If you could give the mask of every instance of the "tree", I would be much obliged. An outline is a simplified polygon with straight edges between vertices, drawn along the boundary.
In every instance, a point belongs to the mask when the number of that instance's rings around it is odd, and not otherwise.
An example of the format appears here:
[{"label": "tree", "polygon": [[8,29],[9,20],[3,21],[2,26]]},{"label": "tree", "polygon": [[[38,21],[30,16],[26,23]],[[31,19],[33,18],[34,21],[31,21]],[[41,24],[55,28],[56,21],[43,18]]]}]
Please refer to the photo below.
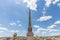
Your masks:
[{"label": "tree", "polygon": [[15,33],[14,32],[13,37],[17,37],[17,33]]},{"label": "tree", "polygon": [[17,36],[17,33],[14,33],[13,36],[13,40],[15,40]]}]

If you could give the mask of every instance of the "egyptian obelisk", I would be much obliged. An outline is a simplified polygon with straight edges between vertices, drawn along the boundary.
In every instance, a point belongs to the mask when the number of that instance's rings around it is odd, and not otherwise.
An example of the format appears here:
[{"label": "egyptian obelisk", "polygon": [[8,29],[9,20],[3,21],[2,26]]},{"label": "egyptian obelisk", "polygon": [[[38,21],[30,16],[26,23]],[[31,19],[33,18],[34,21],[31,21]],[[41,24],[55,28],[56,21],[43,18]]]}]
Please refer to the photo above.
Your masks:
[{"label": "egyptian obelisk", "polygon": [[32,29],[31,18],[31,10],[29,10],[29,14],[28,21],[28,29],[27,36],[27,40],[33,40],[34,38],[33,39],[34,33],[33,35]]}]

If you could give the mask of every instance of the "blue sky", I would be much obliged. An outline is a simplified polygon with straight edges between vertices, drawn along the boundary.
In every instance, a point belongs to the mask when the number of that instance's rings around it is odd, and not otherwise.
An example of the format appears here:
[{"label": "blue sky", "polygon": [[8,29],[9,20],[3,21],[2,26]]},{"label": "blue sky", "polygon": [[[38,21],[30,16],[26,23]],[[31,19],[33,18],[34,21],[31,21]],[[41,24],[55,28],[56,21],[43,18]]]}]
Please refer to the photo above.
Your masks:
[{"label": "blue sky", "polygon": [[26,36],[28,25],[28,20],[29,8],[31,10],[32,18],[32,26],[34,34],[35,37],[36,35],[39,36],[53,36],[60,35],[60,0],[29,0],[31,1],[27,0],[0,0],[0,37],[3,37],[12,36],[14,32],[17,32],[17,35],[20,36]]}]

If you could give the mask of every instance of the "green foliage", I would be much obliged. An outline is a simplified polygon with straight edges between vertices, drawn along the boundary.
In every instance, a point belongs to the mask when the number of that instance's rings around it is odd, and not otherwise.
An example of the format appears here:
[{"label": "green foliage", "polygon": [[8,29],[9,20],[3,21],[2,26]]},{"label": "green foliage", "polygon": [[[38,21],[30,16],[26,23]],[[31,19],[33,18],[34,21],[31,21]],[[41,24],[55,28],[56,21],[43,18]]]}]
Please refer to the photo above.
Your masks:
[{"label": "green foliage", "polygon": [[13,37],[17,37],[17,33],[15,33],[14,32]]}]

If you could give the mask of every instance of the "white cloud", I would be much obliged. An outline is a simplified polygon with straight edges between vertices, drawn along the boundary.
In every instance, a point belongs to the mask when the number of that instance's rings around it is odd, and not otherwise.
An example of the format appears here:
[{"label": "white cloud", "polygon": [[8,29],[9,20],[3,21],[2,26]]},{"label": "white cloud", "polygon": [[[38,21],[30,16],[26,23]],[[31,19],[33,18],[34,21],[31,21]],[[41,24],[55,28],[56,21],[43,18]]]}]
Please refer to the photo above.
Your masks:
[{"label": "white cloud", "polygon": [[40,33],[40,31],[35,31],[35,33],[36,35]]},{"label": "white cloud", "polygon": [[48,29],[43,28],[39,28],[36,30],[40,31],[44,31]]},{"label": "white cloud", "polygon": [[56,5],[60,7],[60,3],[59,3]]},{"label": "white cloud", "polygon": [[54,25],[53,23],[53,25],[46,27],[48,28],[43,28],[37,25],[35,28],[37,28],[35,32],[35,34],[43,33],[44,34],[48,32],[58,32],[60,30],[54,28],[58,25]]},{"label": "white cloud", "polygon": [[38,29],[34,32],[38,34],[41,32],[42,33],[46,32],[44,33],[49,32],[58,32],[60,30],[54,28],[58,25],[56,24],[60,24],[60,20],[59,20],[57,21],[56,21],[51,25],[46,28],[43,28],[37,25],[34,27]]},{"label": "white cloud", "polygon": [[60,0],[55,0],[51,3],[56,4],[58,4],[56,5],[60,7]]},{"label": "white cloud", "polygon": [[51,16],[43,16],[38,19],[36,20],[39,21],[46,21],[51,19],[53,17]]},{"label": "white cloud", "polygon": [[52,29],[56,27],[58,25],[50,25],[52,26],[48,26],[47,28]]},{"label": "white cloud", "polygon": [[46,8],[44,7],[42,12],[43,14],[44,17],[46,13]]},{"label": "white cloud", "polygon": [[0,33],[3,33],[5,31],[0,31]]},{"label": "white cloud", "polygon": [[60,24],[60,20],[57,21],[53,24],[57,24],[55,25]]},{"label": "white cloud", "polygon": [[37,0],[24,0],[24,2],[27,6],[29,8],[32,10],[36,10],[37,8],[37,3],[36,5]]},{"label": "white cloud", "polygon": [[45,0],[46,3],[45,4],[46,7],[48,7],[52,4],[57,4],[60,0]]},{"label": "white cloud", "polygon": [[43,34],[48,33],[44,31],[43,33],[42,31]]},{"label": "white cloud", "polygon": [[0,30],[6,30],[4,31],[8,30],[8,29],[4,27],[0,27]]},{"label": "white cloud", "polygon": [[35,29],[36,27],[38,31],[45,30],[47,29],[44,28],[39,27],[41,26],[35,25],[34,25]]},{"label": "white cloud", "polygon": [[52,2],[52,0],[45,0],[46,3],[45,4],[46,7],[49,7]]},{"label": "white cloud", "polygon": [[43,33],[43,31],[46,32],[48,30],[44,28],[41,28],[41,27],[37,25],[38,26],[34,27],[38,29],[35,31],[36,36],[37,35],[40,33]]},{"label": "white cloud", "polygon": [[36,35],[39,35],[40,33],[44,34],[47,33],[47,29],[43,28],[38,28],[35,32]]},{"label": "white cloud", "polygon": [[39,28],[41,26],[35,25],[32,27]]},{"label": "white cloud", "polygon": [[35,32],[35,34],[44,33],[44,34],[48,32],[56,32],[60,30],[55,29],[43,28],[38,28]]},{"label": "white cloud", "polygon": [[14,32],[18,33],[20,31],[18,30],[11,30],[12,33],[16,33]]},{"label": "white cloud", "polygon": [[20,22],[21,21],[16,21],[18,22],[11,22],[10,25],[13,26],[20,26],[18,27],[22,26]]},{"label": "white cloud", "polygon": [[56,21],[51,25],[46,28],[50,29],[53,29],[58,25],[56,24],[60,24],[60,20]]},{"label": "white cloud", "polygon": [[45,16],[46,14],[46,8],[47,8],[51,5],[53,0],[45,0],[45,4],[43,8],[42,14],[44,15],[37,20],[40,21],[46,21],[51,19],[53,17],[51,16]]},{"label": "white cloud", "polygon": [[60,1],[60,0],[54,0],[53,3],[54,4],[55,4]]},{"label": "white cloud", "polygon": [[52,32],[56,32],[60,30],[55,29],[50,29],[47,31]]},{"label": "white cloud", "polygon": [[14,22],[10,23],[11,26],[15,26],[18,25]]}]

